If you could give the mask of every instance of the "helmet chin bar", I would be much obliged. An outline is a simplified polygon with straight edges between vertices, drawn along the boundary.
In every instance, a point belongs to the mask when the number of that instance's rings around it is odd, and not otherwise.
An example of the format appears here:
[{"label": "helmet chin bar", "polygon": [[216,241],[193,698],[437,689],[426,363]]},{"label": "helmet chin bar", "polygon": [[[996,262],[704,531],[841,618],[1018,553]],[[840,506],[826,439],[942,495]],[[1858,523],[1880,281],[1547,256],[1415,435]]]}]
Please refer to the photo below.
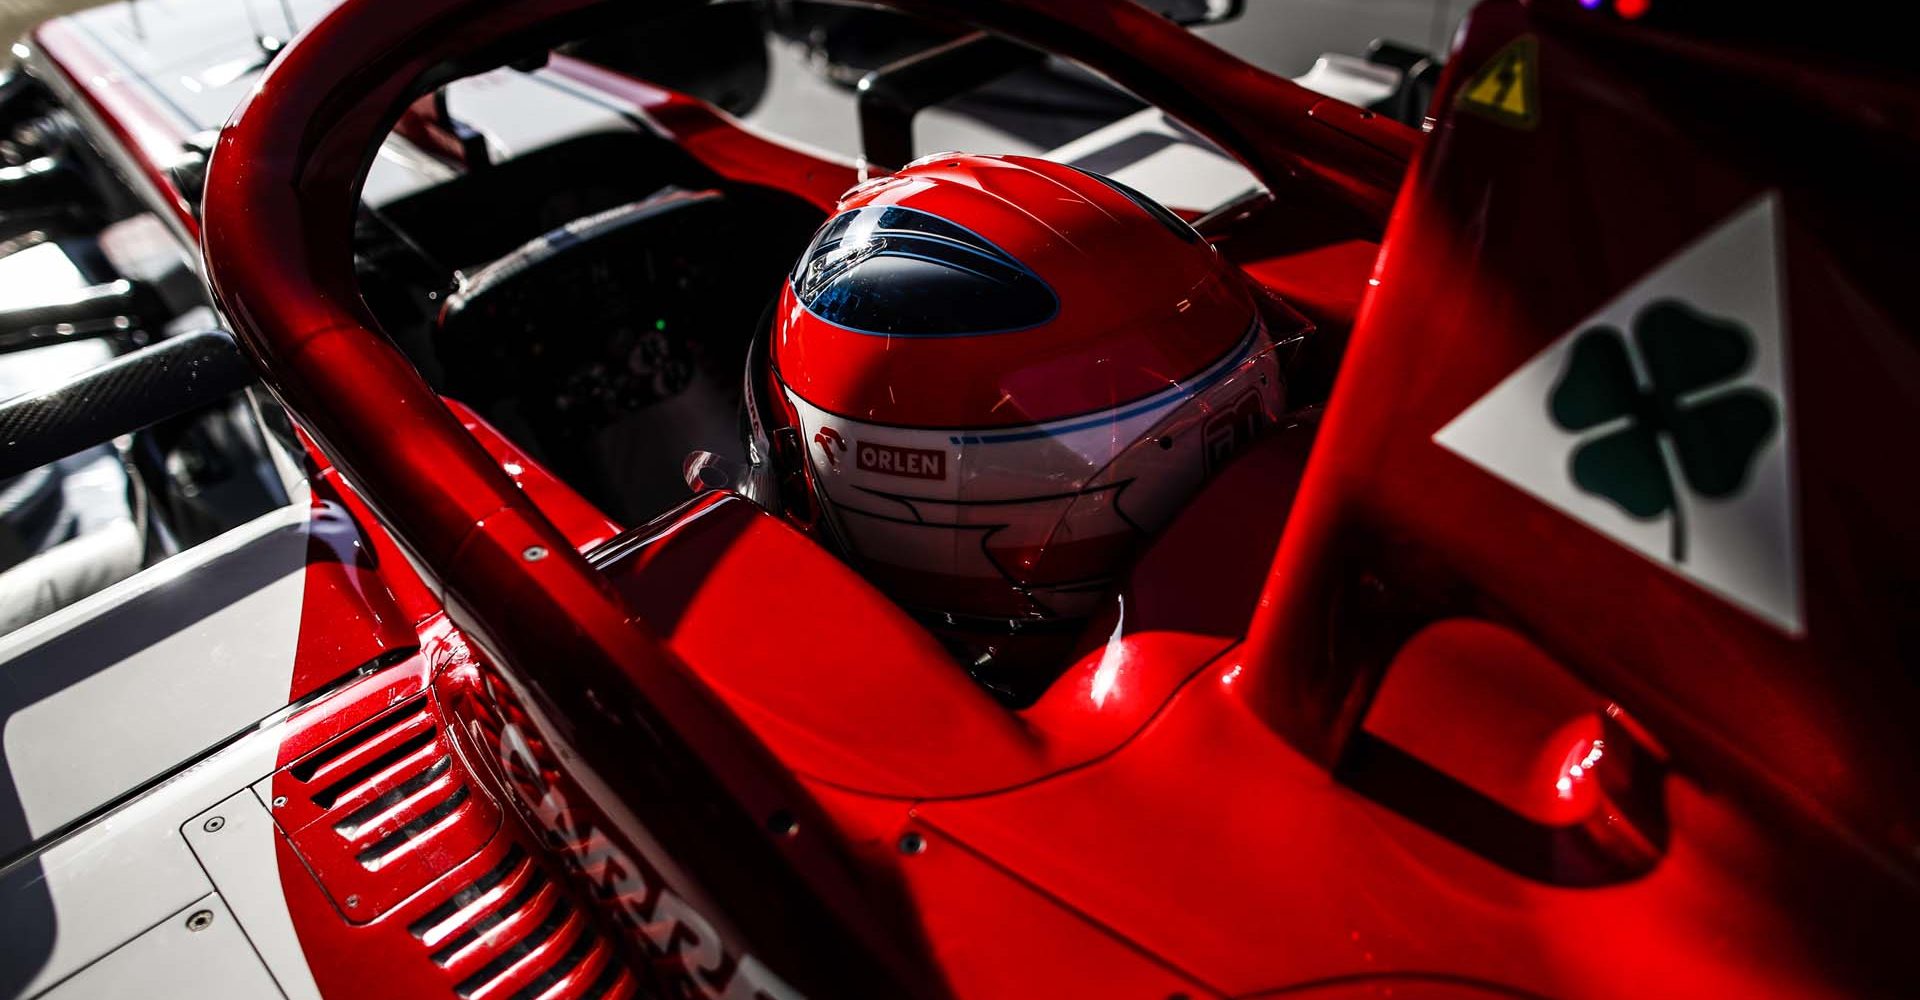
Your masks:
[{"label": "helmet chin bar", "polygon": [[[689,488],[697,492],[716,489],[732,492],[816,537],[843,560],[850,548],[836,533],[833,518],[823,517],[806,484],[810,476],[795,413],[777,403],[777,387],[768,362],[767,346],[773,324],[770,308],[749,349],[743,389],[743,426],[748,460],[736,463],[712,452],[698,451],[688,457],[685,471]],[[1088,619],[975,617],[902,605],[903,609],[927,626],[976,681],[1010,707],[1024,707],[1035,700],[1069,662],[1069,655],[1088,626]]]}]

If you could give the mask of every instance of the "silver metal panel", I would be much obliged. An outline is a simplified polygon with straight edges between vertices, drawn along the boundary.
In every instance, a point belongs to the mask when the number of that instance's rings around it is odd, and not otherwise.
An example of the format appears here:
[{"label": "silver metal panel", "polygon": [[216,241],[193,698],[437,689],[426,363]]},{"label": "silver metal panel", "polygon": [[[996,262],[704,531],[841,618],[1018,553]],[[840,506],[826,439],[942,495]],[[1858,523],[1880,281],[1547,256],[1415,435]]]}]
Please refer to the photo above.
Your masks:
[{"label": "silver metal panel", "polygon": [[[321,996],[293,926],[284,897],[277,847],[279,835],[267,808],[252,790],[238,793],[184,824],[182,831],[208,875],[245,930],[247,936],[285,994],[293,1000],[318,1000]],[[309,878],[303,870],[288,873],[288,877]]]},{"label": "silver metal panel", "polygon": [[[29,996],[71,976],[215,888],[181,834],[182,826],[223,798],[273,770],[278,750],[277,734],[259,733],[210,758],[144,796],[61,839],[43,851],[13,861],[0,871],[0,928],[4,928],[4,947],[0,947],[0,997]],[[264,890],[278,892],[278,875],[268,871]]]},{"label": "silver metal panel", "polygon": [[282,996],[219,895],[210,894],[173,913],[151,929],[43,995],[48,1000],[175,1000],[253,1000]]}]

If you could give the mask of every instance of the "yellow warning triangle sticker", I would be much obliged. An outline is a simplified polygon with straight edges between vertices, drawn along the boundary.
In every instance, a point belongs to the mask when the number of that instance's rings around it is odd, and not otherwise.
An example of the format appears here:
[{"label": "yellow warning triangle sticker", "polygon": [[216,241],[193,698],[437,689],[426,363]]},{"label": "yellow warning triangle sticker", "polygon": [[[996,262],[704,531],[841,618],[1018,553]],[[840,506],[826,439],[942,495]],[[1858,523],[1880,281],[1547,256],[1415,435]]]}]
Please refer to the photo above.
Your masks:
[{"label": "yellow warning triangle sticker", "polygon": [[1538,47],[1533,35],[1525,35],[1505,47],[1481,68],[1458,93],[1455,104],[1461,109],[1476,112],[1515,127],[1530,128],[1538,121],[1539,99],[1537,71]]}]

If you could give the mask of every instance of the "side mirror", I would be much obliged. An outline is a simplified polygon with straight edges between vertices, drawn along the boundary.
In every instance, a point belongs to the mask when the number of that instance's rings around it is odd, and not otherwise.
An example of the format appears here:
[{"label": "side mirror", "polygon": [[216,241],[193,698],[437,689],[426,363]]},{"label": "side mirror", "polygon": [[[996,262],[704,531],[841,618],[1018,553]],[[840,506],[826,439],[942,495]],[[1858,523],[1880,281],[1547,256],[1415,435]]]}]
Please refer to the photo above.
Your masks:
[{"label": "side mirror", "polygon": [[1431,624],[1412,637],[1394,657],[1337,772],[1347,785],[1508,870],[1551,885],[1594,886],[1627,882],[1650,871],[1666,853],[1665,755],[1627,715],[1522,636],[1490,622],[1452,618]]},{"label": "side mirror", "polygon": [[1245,0],[1137,0],[1143,5],[1180,24],[1188,26],[1217,24],[1238,18],[1245,10]]}]

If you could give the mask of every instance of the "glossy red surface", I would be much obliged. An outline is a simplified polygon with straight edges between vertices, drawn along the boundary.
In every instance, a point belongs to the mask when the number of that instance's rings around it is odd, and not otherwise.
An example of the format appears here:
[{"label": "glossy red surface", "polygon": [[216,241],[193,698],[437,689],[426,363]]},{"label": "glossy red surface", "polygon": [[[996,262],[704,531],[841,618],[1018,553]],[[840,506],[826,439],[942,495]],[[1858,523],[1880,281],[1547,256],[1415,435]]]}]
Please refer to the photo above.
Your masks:
[{"label": "glossy red surface", "polygon": [[[351,577],[355,586],[386,595],[410,634],[444,628],[444,608],[440,596],[422,580],[397,542],[309,436],[296,428],[295,434],[304,452],[319,526],[321,510],[327,513],[330,529],[313,543],[316,563],[324,552],[330,561],[354,567],[359,573]],[[500,466],[503,472],[552,518],[576,549],[587,550],[618,534],[620,528],[463,404],[450,400],[442,401]],[[342,619],[337,608],[331,614],[323,592],[322,602],[302,618],[317,648],[344,640],[327,634],[336,621],[361,623],[365,614],[349,603]],[[326,669],[340,669],[339,657],[321,657]],[[376,630],[390,627],[383,616],[376,616]],[[384,609],[378,598],[362,598]],[[297,674],[318,676],[314,672],[297,670]]]},{"label": "glossy red surface", "polygon": [[[1312,321],[1323,336],[1336,337],[1343,342],[1355,323],[1380,251],[1378,242],[1351,238],[1328,244],[1319,244],[1275,254],[1262,254],[1236,260],[1250,279],[1280,297]],[[1230,244],[1223,247],[1231,256],[1237,255],[1241,248]]]},{"label": "glossy red surface", "polygon": [[[415,654],[377,671],[351,679],[321,697],[295,707],[284,722],[277,727],[280,745],[279,765],[286,765],[425,690],[433,665],[427,655]],[[429,628],[427,634],[430,638],[446,627],[443,622]]]},{"label": "glossy red surface", "polygon": [[[360,531],[365,551],[405,623],[416,630],[425,626],[429,620],[443,614],[443,608],[440,599],[408,562],[407,556],[373,514],[364,501],[346,482],[342,474],[329,466],[321,466],[311,475],[314,494],[337,504],[349,514]],[[326,627],[321,619],[315,618],[313,628],[320,629]]]},{"label": "glossy red surface", "polygon": [[140,171],[141,177],[172,210],[173,221],[190,239],[199,236],[200,228],[186,195],[167,168],[181,160],[192,125],[156,104],[135,81],[127,79],[118,66],[75,26],[57,19],[38,28],[33,39],[57,71],[71,81],[79,97],[133,157],[133,165]]},{"label": "glossy red surface", "polygon": [[548,470],[468,407],[454,400],[446,400],[446,404],[460,421],[463,428],[474,437],[512,481],[567,539],[576,550],[585,552],[617,536],[623,528],[574,491],[563,484]]},{"label": "glossy red surface", "polygon": [[[1530,131],[1464,112],[1443,114],[1388,232],[1376,290],[1364,307],[1317,449],[1245,651],[1251,708],[1313,760],[1340,762],[1397,647],[1424,624],[1462,613],[1498,621],[1535,643],[1569,673],[1625,707],[1671,751],[1674,768],[1713,790],[1711,819],[1679,782],[1671,789],[1673,852],[1641,883],[1591,896],[1597,918],[1607,904],[1732,857],[1701,846],[1742,823],[1744,882],[1768,887],[1769,897],[1711,904],[1764,922],[1722,939],[1717,961],[1753,969],[1754,981],[1718,992],[1813,991],[1812,973],[1770,969],[1796,949],[1809,949],[1839,983],[1912,983],[1912,964],[1884,934],[1912,908],[1917,838],[1911,581],[1920,538],[1905,527],[1920,479],[1874,456],[1905,447],[1920,421],[1913,306],[1894,275],[1909,267],[1913,205],[1885,201],[1914,155],[1912,135],[1888,123],[1911,120],[1916,95],[1846,67],[1728,48],[1584,16],[1573,3],[1490,3],[1476,10],[1452,65],[1468,74],[1525,32],[1538,41],[1540,122]],[[1434,443],[1435,433],[1586,316],[1753,199],[1777,191],[1785,223],[1777,245],[1783,276],[1803,623],[1796,635],[1566,516]],[[1649,931],[1591,945],[1648,969],[1672,933]],[[1674,958],[1675,977],[1710,975],[1705,966]],[[1701,981],[1676,978],[1659,992],[1703,992]],[[1685,904],[1649,900],[1637,923]]]},{"label": "glossy red surface", "polygon": [[1362,729],[1455,778],[1537,824],[1564,825],[1584,818],[1596,809],[1600,771],[1616,764],[1607,758],[1599,719],[1609,706],[1542,653],[1505,630],[1473,619],[1436,622],[1410,639],[1394,657],[1364,719]]},{"label": "glossy red surface", "polygon": [[[451,617],[485,648],[550,744],[566,747],[583,789],[615,788],[696,885],[701,881],[738,885],[744,873],[763,872],[762,889],[792,866],[838,918],[806,921],[807,942],[791,941],[793,924],[741,910],[748,942],[778,943],[787,973],[808,981],[828,962],[836,980],[883,974],[847,962],[845,946],[831,944],[842,921],[894,966],[895,974],[916,975],[916,950],[873,898],[882,887],[851,883],[829,845],[804,836],[774,859],[755,818],[786,807],[814,826],[789,777],[694,678],[627,620],[629,613],[370,325],[355,288],[348,249],[354,192],[367,157],[402,109],[436,80],[430,72],[445,59],[594,5],[442,0],[403,7],[349,4],[325,19],[280,57],[222,137],[210,171],[205,207],[208,275],[236,331],[267,374],[271,386],[429,576],[444,585]],[[634,739],[654,744],[652,755],[718,796],[714,806],[734,818],[688,830],[673,802],[648,795],[664,775],[660,766],[636,767]],[[1191,46],[1185,35],[1124,3],[1097,4],[1135,32],[1157,33],[1166,45]],[[1316,174],[1363,203],[1383,188],[1342,181],[1333,167]],[[1379,163],[1378,151],[1357,155],[1332,138],[1331,162]],[[1302,113],[1317,101],[1282,82],[1269,85]],[[1216,65],[1233,61],[1207,48]]]},{"label": "glossy red surface", "polygon": [[[669,530],[633,554],[603,565],[638,616],[717,691],[794,771],[838,787],[898,798],[988,790],[1027,779],[1044,768],[1041,742],[958,669],[931,635],[821,547],[745,500],[714,492],[674,519]],[[829,643],[794,643],[783,628],[741,628],[742,621],[817,616],[825,612],[837,622],[858,622],[863,639],[859,657]],[[804,604],[767,606],[764,567],[775,565],[808,585]]]},{"label": "glossy red surface", "polygon": [[[788,774],[772,764],[708,694],[635,627],[609,590],[384,340],[371,331],[354,286],[348,242],[354,192],[363,164],[422,73],[448,55],[561,13],[553,4],[439,4],[393,6],[348,5],[324,20],[279,59],[221,139],[207,188],[205,244],[210,276],[237,333],[262,363],[270,384],[427,574],[445,585],[450,615],[501,662],[516,664],[517,695],[539,709],[544,731],[589,778],[585,788],[622,787],[617,801],[640,804],[647,819],[682,811],[689,796],[648,793],[673,773],[698,783],[720,817],[697,830],[653,822],[689,882],[737,883],[747,873],[771,871],[763,885],[788,877],[788,864],[808,873],[822,896],[871,895],[847,884],[827,846],[804,839],[776,860],[758,819],[784,803],[805,814]],[[788,975],[811,980],[827,962],[841,975],[869,976],[847,950],[837,919],[808,919],[801,939],[767,915],[745,911],[749,935],[779,945]],[[874,924],[877,907],[845,904],[836,911],[880,940],[895,932]],[[368,57],[402,38],[419,43],[399,66]],[[377,67],[381,73],[347,72],[342,67]]]},{"label": "glossy red surface", "polygon": [[449,864],[469,859],[493,840],[502,820],[498,806],[487,796],[475,795],[463,771],[451,766],[452,747],[425,698],[400,703],[364,727],[368,734],[342,741],[350,745],[304,758],[273,779],[278,807],[273,814],[285,837],[349,923],[368,923],[441,878]]},{"label": "glossy red surface", "polygon": [[905,832],[925,837],[925,851],[898,861],[910,890],[921,903],[918,915],[924,935],[934,942],[934,956],[953,995],[984,997],[1053,997],[1076,996],[1163,998],[1217,995],[1131,941],[1107,931],[1068,908],[1042,900],[1019,875],[917,821],[903,826]]},{"label": "glossy red surface", "polygon": [[[712,492],[658,525],[621,540],[622,553],[599,564],[641,619],[746,722],[787,767],[817,782],[862,795],[908,800],[974,796],[1022,785],[1092,762],[1132,737],[1188,677],[1232,643],[1252,613],[1251,598],[1285,521],[1285,500],[1299,476],[1310,434],[1299,428],[1272,438],[1223,473],[1142,557],[1122,594],[1125,616],[1098,624],[1085,652],[1031,709],[1010,713],[965,675],[930,634],[813,540],[740,498]],[[786,579],[806,581],[805,601],[767,601],[766,572],[777,565]],[[834,642],[794,640],[822,634],[849,630],[862,636],[858,656]]]},{"label": "glossy red surface", "polygon": [[[614,943],[595,929],[579,900],[557,879],[525,827],[502,821],[500,793],[458,732],[445,726],[425,687],[427,676],[472,678],[472,660],[442,618],[424,628],[422,653],[318,701],[281,731],[283,768],[271,780],[282,894],[317,986],[328,997],[510,996],[539,982],[540,996],[633,997],[636,981]],[[394,822],[463,789],[456,808],[419,825]],[[410,764],[444,757],[448,763],[425,773],[432,781],[405,783]],[[354,855],[387,836],[401,846],[368,864]],[[318,805],[314,796],[337,788],[345,794]],[[364,815],[374,825],[342,823]]]},{"label": "glossy red surface", "polygon": [[[1920,740],[1911,722],[1920,697],[1911,682],[1912,612],[1905,583],[1920,560],[1920,537],[1902,527],[1920,478],[1874,457],[1920,424],[1920,397],[1904,388],[1919,371],[1908,300],[1892,277],[1913,244],[1899,234],[1911,211],[1881,205],[1842,155],[1809,164],[1793,136],[1826,135],[1841,149],[1877,149],[1888,164],[1912,157],[1911,147],[1871,123],[1912,114],[1916,95],[1834,73],[1801,104],[1763,80],[1807,79],[1812,70],[1584,17],[1571,5],[1486,4],[1476,13],[1454,66],[1477,66],[1525,30],[1540,44],[1540,107],[1560,109],[1526,132],[1474,114],[1444,117],[1391,228],[1376,290],[1364,312],[1249,647],[1261,664],[1261,703],[1279,728],[1316,757],[1336,757],[1382,664],[1352,633],[1403,622],[1329,614],[1334,599],[1367,578],[1385,593],[1379,614],[1415,620],[1465,608],[1508,620],[1575,673],[1629,708],[1684,760],[1851,842],[1902,884],[1913,884],[1920,833],[1912,768]],[[1766,191],[1781,193],[1785,223],[1781,243],[1804,627],[1796,636],[1569,518],[1434,444],[1433,434],[1585,315]],[[1827,102],[1844,93],[1866,102],[1842,115]],[[1541,247],[1571,242],[1580,253],[1543,253]],[[1732,99],[1733,79],[1762,89]]]},{"label": "glossy red surface", "polygon": [[920,819],[1220,993],[1234,995],[1382,977],[1386,982],[1452,982],[1510,995],[1577,997],[1658,996],[1845,996],[1834,977],[1874,954],[1845,935],[1873,929],[1871,915],[1835,911],[1832,939],[1811,940],[1802,909],[1784,902],[1818,898],[1820,882],[1723,798],[1679,781],[1669,789],[1674,828],[1685,833],[1654,872],[1629,884],[1602,889],[1566,889],[1516,875],[1357,795],[1276,735],[1243,692],[1257,664],[1232,653],[1190,683],[1139,736],[1099,763],[1002,796],[921,805]]},{"label": "glossy red surface", "polygon": [[[1254,312],[1243,278],[1212,249],[1174,232],[1115,189],[1075,169],[1032,158],[959,155],[927,161],[861,186],[840,202],[840,212],[890,207],[927,214],[964,228],[1028,269],[1053,297],[1053,310],[1013,329],[919,336],[850,329],[804,305],[792,280],[783,288],[770,350],[774,371],[799,398],[830,413],[874,424],[919,428],[987,429],[1046,423],[1113,410],[1189,381],[1242,345]],[[1121,244],[1135,251],[1117,259],[1107,250]],[[1295,331],[1275,330],[1275,340]]]},{"label": "glossy red surface", "polygon": [[418,643],[413,620],[403,612],[394,597],[370,539],[338,496],[333,484],[323,480],[315,485],[308,531],[308,553],[301,609],[301,625],[296,646],[290,700],[299,701],[361,666],[414,648]]},{"label": "glossy red surface", "polygon": [[[404,929],[522,842],[570,876],[538,905],[590,886],[637,970],[663,958],[672,981],[718,992],[760,961],[812,995],[1813,996],[1910,992],[1915,820],[1911,582],[1920,554],[1904,524],[1920,482],[1879,451],[1919,427],[1911,299],[1899,295],[1913,210],[1788,155],[1807,134],[1833,141],[1838,163],[1883,181],[1914,158],[1883,123],[1910,119],[1912,97],[1836,71],[1791,98],[1767,88],[1810,77],[1756,56],[1582,20],[1572,3],[1488,3],[1472,20],[1442,96],[1524,30],[1539,38],[1541,119],[1531,132],[1446,109],[1408,184],[1324,426],[1280,435],[1227,471],[1147,555],[1129,588],[1130,620],[1024,714],[989,704],[896,609],[799,535],[736,501],[706,500],[647,530],[653,541],[600,575],[572,553],[596,519],[532,480],[520,485],[367,326],[351,282],[345,228],[364,155],[443,59],[585,4],[434,0],[405,7],[350,4],[288,52],[223,141],[208,198],[208,259],[222,301],[281,395],[445,594],[457,632],[427,638],[436,692],[467,769],[512,819],[499,837],[356,937],[293,854],[282,855],[288,902],[327,996],[411,995],[448,986]],[[1433,433],[1529,357],[1727,212],[1768,187],[1784,191],[1805,625],[1790,636],[1438,448]],[[1383,210],[1412,135],[1252,74],[1121,0],[992,0],[965,10],[1085,60],[1198,124],[1284,189],[1341,198],[1364,221]],[[1540,868],[1369,780],[1366,740],[1385,742],[1436,772],[1422,792],[1467,790],[1536,827],[1618,830],[1640,854],[1603,878],[1573,883],[1551,852]],[[1665,828],[1643,827],[1617,778],[1612,724],[1669,770],[1651,788]],[[337,734],[412,690],[371,680],[325,730]],[[1324,271],[1349,283],[1374,234],[1359,223]],[[1346,284],[1310,307],[1345,318]],[[293,735],[286,763],[321,742]],[[405,615],[419,594],[394,586]]]}]

